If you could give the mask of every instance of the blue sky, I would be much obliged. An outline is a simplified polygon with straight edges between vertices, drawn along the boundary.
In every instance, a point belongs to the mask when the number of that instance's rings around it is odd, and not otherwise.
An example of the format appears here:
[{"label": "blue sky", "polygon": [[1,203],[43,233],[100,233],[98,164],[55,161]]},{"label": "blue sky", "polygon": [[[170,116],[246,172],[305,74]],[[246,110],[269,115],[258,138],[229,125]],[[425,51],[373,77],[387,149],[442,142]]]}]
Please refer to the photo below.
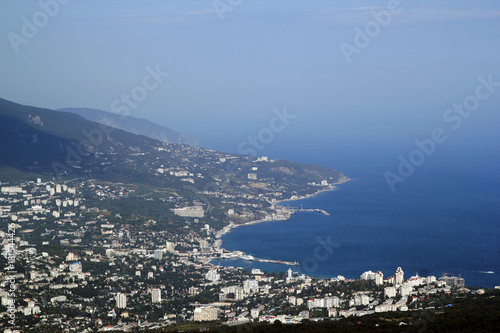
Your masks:
[{"label": "blue sky", "polygon": [[[111,111],[112,102],[141,83],[147,73],[146,66],[170,73],[130,114],[137,117],[149,119],[198,138],[203,146],[234,152],[242,141],[269,126],[275,108],[281,110],[285,107],[297,117],[266,146],[262,154],[292,151],[299,141],[304,149],[316,148],[319,141],[332,152],[341,147],[352,149],[394,146],[394,155],[412,148],[414,139],[427,137],[435,127],[443,127],[443,113],[455,103],[461,103],[478,85],[478,76],[492,75],[500,82],[500,4],[496,1],[400,1],[396,13],[390,15],[390,23],[374,32],[369,42],[347,61],[340,46],[345,43],[355,46],[356,29],[363,31],[375,22],[373,14],[388,10],[390,1],[228,1],[82,1],[75,0],[63,5],[25,42],[13,47],[12,34],[23,37],[24,18],[31,22],[42,9],[37,1],[0,1],[0,97],[19,103],[49,108],[86,107]],[[480,147],[499,148],[500,89],[492,94],[449,140],[450,150],[466,147],[476,151]],[[231,9],[221,14],[221,8]],[[57,0],[41,0],[48,3]]]}]

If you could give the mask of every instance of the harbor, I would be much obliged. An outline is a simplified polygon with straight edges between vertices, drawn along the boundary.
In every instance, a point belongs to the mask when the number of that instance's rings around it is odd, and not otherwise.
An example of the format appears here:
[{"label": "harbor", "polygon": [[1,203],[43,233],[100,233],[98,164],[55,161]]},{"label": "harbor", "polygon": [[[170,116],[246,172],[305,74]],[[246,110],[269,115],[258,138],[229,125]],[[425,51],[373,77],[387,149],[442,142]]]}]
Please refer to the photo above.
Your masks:
[{"label": "harbor", "polygon": [[254,261],[268,263],[280,264],[284,265],[293,266],[297,266],[300,264],[299,263],[295,261],[293,262],[281,260],[269,259],[256,258],[251,255],[246,254],[240,251],[232,251],[234,252],[227,253],[223,253],[220,258],[223,259],[238,259],[248,261]]},{"label": "harbor", "polygon": [[287,207],[285,208],[291,212],[291,213],[300,212],[317,212],[327,216],[331,215],[326,211],[321,209],[308,209],[292,207]]}]

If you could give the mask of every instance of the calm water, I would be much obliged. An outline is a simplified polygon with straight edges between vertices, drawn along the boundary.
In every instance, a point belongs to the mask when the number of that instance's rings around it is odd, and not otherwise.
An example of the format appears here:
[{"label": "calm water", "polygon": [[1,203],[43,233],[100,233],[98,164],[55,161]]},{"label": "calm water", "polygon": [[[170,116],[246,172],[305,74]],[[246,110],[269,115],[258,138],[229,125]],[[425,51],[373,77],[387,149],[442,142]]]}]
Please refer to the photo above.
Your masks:
[{"label": "calm water", "polygon": [[[290,220],[265,223],[238,228],[223,237],[223,247],[232,250],[241,250],[256,257],[297,261],[302,264],[292,269],[315,277],[334,277],[340,274],[348,278],[358,278],[365,270],[382,271],[385,277],[393,275],[398,265],[404,269],[406,278],[417,273],[422,276],[433,275],[439,277],[444,273],[463,276],[468,286],[476,285],[490,287],[500,284],[500,226],[500,180],[496,169],[492,169],[490,164],[477,161],[466,163],[456,163],[445,156],[425,163],[405,183],[396,185],[397,192],[391,192],[383,176],[385,170],[393,171],[397,165],[393,156],[386,160],[382,159],[368,163],[352,163],[339,166],[340,162],[325,159],[322,164],[328,164],[344,172],[354,180],[340,186],[334,191],[321,194],[315,197],[288,204],[296,206],[302,204],[304,208],[321,208],[332,214],[327,217],[318,213],[297,213]],[[270,271],[287,270],[287,266],[263,264],[238,260],[223,260],[216,263],[227,266],[256,267]],[[330,242],[330,254],[322,248],[321,242]]]}]

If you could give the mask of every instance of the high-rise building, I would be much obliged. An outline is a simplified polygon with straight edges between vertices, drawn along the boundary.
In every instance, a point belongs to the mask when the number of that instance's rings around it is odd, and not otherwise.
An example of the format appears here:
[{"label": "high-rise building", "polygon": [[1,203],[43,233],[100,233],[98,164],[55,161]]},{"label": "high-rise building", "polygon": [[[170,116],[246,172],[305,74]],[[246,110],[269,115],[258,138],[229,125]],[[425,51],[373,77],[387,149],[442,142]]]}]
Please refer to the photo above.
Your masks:
[{"label": "high-rise building", "polygon": [[127,298],[125,294],[121,293],[117,293],[115,298],[116,302],[116,307],[119,308],[126,308]]},{"label": "high-rise building", "polygon": [[444,276],[440,278],[439,281],[445,282],[448,286],[453,286],[464,287],[465,283],[463,278],[455,276]]},{"label": "high-rise building", "polygon": [[375,275],[375,284],[378,285],[383,285],[384,281],[383,277],[383,273],[380,271],[378,271]]},{"label": "high-rise building", "polygon": [[404,273],[401,267],[398,267],[395,274],[395,283],[398,284],[403,284],[404,280]]},{"label": "high-rise building", "polygon": [[258,281],[257,281],[253,279],[248,279],[244,281],[243,282],[243,288],[245,293],[248,293],[253,292],[258,290]]},{"label": "high-rise building", "polygon": [[153,288],[155,289],[152,289],[152,303],[160,303],[162,299],[161,298],[161,290],[157,288]]}]

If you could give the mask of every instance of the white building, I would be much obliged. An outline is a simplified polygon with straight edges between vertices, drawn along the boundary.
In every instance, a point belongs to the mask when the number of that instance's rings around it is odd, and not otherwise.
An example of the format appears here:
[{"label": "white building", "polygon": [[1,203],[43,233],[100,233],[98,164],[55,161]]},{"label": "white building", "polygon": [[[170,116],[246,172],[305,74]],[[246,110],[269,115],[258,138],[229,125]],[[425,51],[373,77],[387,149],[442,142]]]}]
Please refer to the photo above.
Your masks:
[{"label": "white building", "polygon": [[[340,302],[338,297],[334,296],[335,297],[320,298],[310,299],[307,301],[307,305],[309,309],[316,308],[327,308],[338,307]],[[298,298],[296,304],[297,302],[297,306],[302,304],[299,304],[299,300],[303,300]]]},{"label": "white building", "polygon": [[82,266],[81,262],[76,262],[71,264],[70,263],[69,268],[70,272],[82,272]]},{"label": "white building", "polygon": [[340,301],[339,297],[335,296],[328,298],[325,299],[325,306],[329,308],[334,307],[339,307],[340,305]]},{"label": "white building", "polygon": [[192,286],[191,286],[188,291],[188,292],[190,296],[194,296],[200,293],[200,288],[199,288]]},{"label": "white building", "polygon": [[427,276],[426,279],[425,278],[427,284],[432,284],[430,283],[436,282],[436,277],[434,276]]},{"label": "white building", "polygon": [[107,257],[110,258],[111,258],[115,256],[115,252],[114,249],[106,249],[106,253],[105,251]]},{"label": "white building", "polygon": [[400,287],[399,291],[401,296],[410,296],[412,292],[412,287],[409,285],[405,283],[402,287]]},{"label": "white building", "polygon": [[383,285],[384,282],[383,273],[379,271],[375,274],[375,284],[378,285]]},{"label": "white building", "polygon": [[158,260],[162,260],[163,254],[163,250],[159,249],[157,251],[156,249],[153,255],[154,258]]},{"label": "white building", "polygon": [[426,282],[426,279],[422,277],[419,277],[418,274],[415,276],[413,276],[408,279],[407,283],[411,286],[413,287],[422,285],[423,284]]},{"label": "white building", "polygon": [[404,273],[401,267],[398,267],[395,274],[395,284],[403,284],[404,280]]},{"label": "white building", "polygon": [[220,292],[219,297],[220,301],[224,301],[228,298],[228,294],[232,294],[234,295],[234,299],[239,300],[243,299],[244,297],[244,292],[243,288],[236,286],[229,286],[221,289],[221,294]]},{"label": "white building", "polygon": [[13,187],[1,187],[0,191],[4,194],[9,194],[22,193],[23,191],[24,190],[20,187],[16,186],[11,186]]},{"label": "white building", "polygon": [[375,277],[376,273],[375,273],[370,270],[365,272],[360,276],[361,280],[375,280]]},{"label": "white building", "polygon": [[121,293],[117,293],[115,299],[116,303],[116,307],[119,308],[126,308],[127,298],[127,297],[125,294]]},{"label": "white building", "polygon": [[169,252],[173,252],[175,249],[175,243],[167,241],[166,242],[166,250]]},{"label": "white building", "polygon": [[161,296],[161,290],[157,288],[153,288],[155,289],[152,289],[152,303],[160,303],[162,299]]},{"label": "white building", "polygon": [[396,288],[394,287],[385,287],[384,290],[384,298],[389,297],[387,298],[392,298],[396,296]]},{"label": "white building", "polygon": [[359,295],[355,296],[354,300],[354,304],[357,306],[362,305],[366,305],[370,304],[368,295],[362,294],[363,295]]},{"label": "white building", "polygon": [[60,296],[52,297],[50,300],[52,304],[53,302],[53,304],[57,302],[66,302],[67,300],[67,296],[64,295]]},{"label": "white building", "polygon": [[214,307],[196,307],[194,311],[194,321],[214,321],[218,319],[218,309]]},{"label": "white building", "polygon": [[219,280],[220,278],[220,274],[218,274],[217,270],[213,269],[211,270],[209,270],[205,275],[205,279],[209,280],[210,281],[215,282]]},{"label": "white building", "polygon": [[256,291],[258,291],[258,281],[253,279],[249,279],[244,281],[243,282],[243,289],[245,293],[250,293]]},{"label": "white building", "polygon": [[194,206],[192,207],[187,207],[172,209],[172,210],[176,216],[177,215],[183,217],[203,218],[204,216],[204,211],[202,206]]}]

